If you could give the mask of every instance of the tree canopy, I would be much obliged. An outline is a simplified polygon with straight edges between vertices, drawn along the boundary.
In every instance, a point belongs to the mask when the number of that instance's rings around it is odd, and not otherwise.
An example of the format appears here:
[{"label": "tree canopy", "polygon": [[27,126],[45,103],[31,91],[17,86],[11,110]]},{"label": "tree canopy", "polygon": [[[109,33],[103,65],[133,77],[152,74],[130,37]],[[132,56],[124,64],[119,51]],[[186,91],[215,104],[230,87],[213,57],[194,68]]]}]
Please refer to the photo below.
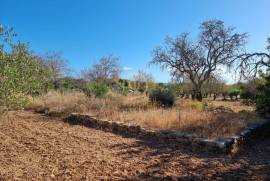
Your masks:
[{"label": "tree canopy", "polygon": [[152,64],[158,64],[165,68],[170,70],[172,77],[181,78],[187,77],[192,83],[195,96],[198,100],[202,100],[201,90],[202,86],[213,74],[217,70],[220,65],[229,68],[232,66],[242,52],[246,42],[247,34],[245,33],[240,34],[235,32],[235,27],[225,27],[224,22],[219,20],[209,20],[211,21],[206,21],[201,24],[199,36],[197,41],[192,41],[188,33],[182,33],[175,39],[168,37],[165,40],[165,45],[157,47],[153,52],[153,57]]}]

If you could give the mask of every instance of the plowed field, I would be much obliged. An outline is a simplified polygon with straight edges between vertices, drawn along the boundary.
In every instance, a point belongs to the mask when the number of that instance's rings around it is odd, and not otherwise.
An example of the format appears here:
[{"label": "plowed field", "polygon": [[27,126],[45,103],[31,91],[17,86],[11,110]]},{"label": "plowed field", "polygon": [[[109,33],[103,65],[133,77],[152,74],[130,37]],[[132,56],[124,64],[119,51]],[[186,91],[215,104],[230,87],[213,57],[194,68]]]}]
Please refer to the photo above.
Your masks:
[{"label": "plowed field", "polygon": [[119,135],[79,126],[73,126],[62,122],[60,118],[51,118],[29,112],[15,112],[11,115],[1,118],[0,123],[0,180],[106,180],[219,180],[270,180],[270,139],[259,142],[251,148],[248,148],[240,153],[236,158],[222,155],[209,155],[197,152],[193,152],[187,148],[176,149],[173,145],[129,138],[125,138]]}]

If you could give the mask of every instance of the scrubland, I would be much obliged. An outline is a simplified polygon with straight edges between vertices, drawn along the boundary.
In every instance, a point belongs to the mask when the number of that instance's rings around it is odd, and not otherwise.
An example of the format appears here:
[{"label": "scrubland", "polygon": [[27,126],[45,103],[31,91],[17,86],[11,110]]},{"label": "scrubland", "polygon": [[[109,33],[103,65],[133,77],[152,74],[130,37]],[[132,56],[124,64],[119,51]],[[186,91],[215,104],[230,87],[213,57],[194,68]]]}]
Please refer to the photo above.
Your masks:
[{"label": "scrubland", "polygon": [[126,96],[117,94],[110,92],[102,98],[87,97],[84,93],[75,91],[61,92],[53,91],[41,97],[33,98],[27,109],[38,111],[52,111],[70,113],[74,113],[72,112],[87,114],[94,116],[100,119],[105,119],[114,121],[127,122],[140,125],[149,129],[160,130],[168,129],[173,130],[177,130],[203,137],[212,138],[223,138],[232,136],[238,133],[249,124],[260,121],[260,120],[254,111],[254,107],[245,105],[238,101],[226,101],[218,100],[214,101],[209,99],[202,102],[193,101],[189,99],[177,99],[176,104],[171,108],[166,108],[150,103],[147,96],[143,94],[134,96],[130,95]]}]

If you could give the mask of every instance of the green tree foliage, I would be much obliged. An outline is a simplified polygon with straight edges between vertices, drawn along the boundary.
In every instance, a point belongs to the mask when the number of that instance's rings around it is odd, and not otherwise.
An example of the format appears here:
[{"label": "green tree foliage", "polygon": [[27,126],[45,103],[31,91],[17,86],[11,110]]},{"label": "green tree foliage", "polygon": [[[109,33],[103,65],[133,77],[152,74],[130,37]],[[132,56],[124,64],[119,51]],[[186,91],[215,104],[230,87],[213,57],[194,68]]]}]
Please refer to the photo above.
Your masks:
[{"label": "green tree foliage", "polygon": [[[263,83],[259,84],[258,88],[259,94],[257,98],[256,104],[256,108],[258,112],[262,114],[266,114],[269,115],[270,113],[270,65],[270,59],[268,56],[268,60],[264,66],[268,68],[266,74],[261,74],[262,80],[263,78]],[[268,38],[268,45],[267,47],[269,57],[270,55],[270,38]]]},{"label": "green tree foliage", "polygon": [[[8,30],[1,26],[0,31],[0,41],[1,46],[0,53],[0,99],[1,109],[4,110],[23,108],[27,102],[29,95],[37,95],[43,93],[48,88],[49,84],[50,76],[46,68],[43,67],[37,59],[36,57],[31,54],[27,45],[23,43],[19,43],[15,44],[11,43],[11,31],[9,28]],[[10,52],[5,51],[6,47],[7,44],[11,50]]]},{"label": "green tree foliage", "polygon": [[266,74],[261,75],[262,79],[263,79],[263,83],[262,83],[258,85],[259,95],[257,96],[256,105],[256,110],[261,114],[270,114],[270,74],[269,72]]},{"label": "green tree foliage", "polygon": [[235,84],[229,85],[224,85],[222,91],[223,100],[227,100],[227,96],[229,96],[231,100],[237,100],[241,93],[241,84],[239,83]]},{"label": "green tree foliage", "polygon": [[240,95],[241,91],[242,90],[238,89],[235,88],[233,89],[228,90],[228,94],[231,100],[235,99],[236,100],[237,100],[239,95]]},{"label": "green tree foliage", "polygon": [[162,106],[168,107],[172,107],[175,103],[176,98],[175,93],[172,89],[168,89],[168,88],[163,89],[157,88],[158,89],[154,89],[150,92],[149,97],[150,101],[153,103],[157,103]]},{"label": "green tree foliage", "polygon": [[98,97],[102,97],[109,91],[109,87],[104,83],[98,82],[91,82],[93,83],[88,83],[85,88],[84,91],[87,96],[92,97],[90,96]]},{"label": "green tree foliage", "polygon": [[78,79],[71,77],[63,77],[65,78],[60,78],[53,82],[54,88],[54,89],[62,91],[71,90],[83,90],[86,84],[86,83],[87,82],[82,79]]},{"label": "green tree foliage", "polygon": [[[267,39],[268,44],[267,48],[267,52],[246,53],[242,55],[242,60],[240,66],[242,70],[242,74],[245,76],[251,74],[256,75],[257,72],[261,73],[261,76],[263,83],[258,85],[258,95],[256,101],[256,108],[259,113],[264,114],[269,114],[270,110],[270,85],[269,81],[270,59],[270,38]],[[266,74],[262,73],[263,70],[267,70]]]},{"label": "green tree foliage", "polygon": [[257,79],[252,79],[241,85],[241,91],[240,96],[242,100],[243,98],[243,102],[247,104],[251,104],[255,103],[259,92],[258,88],[257,88],[259,84],[262,79],[256,78]]}]

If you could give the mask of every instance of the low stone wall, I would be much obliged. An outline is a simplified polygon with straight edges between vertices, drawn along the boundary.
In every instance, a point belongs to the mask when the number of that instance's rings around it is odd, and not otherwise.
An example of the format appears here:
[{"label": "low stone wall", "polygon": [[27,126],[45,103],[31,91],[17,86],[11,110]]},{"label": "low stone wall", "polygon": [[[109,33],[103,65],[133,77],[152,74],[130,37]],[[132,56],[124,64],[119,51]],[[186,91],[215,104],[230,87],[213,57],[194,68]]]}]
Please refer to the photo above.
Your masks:
[{"label": "low stone wall", "polygon": [[254,124],[249,126],[240,133],[240,135],[234,136],[230,139],[233,143],[233,148],[240,149],[245,145],[252,145],[254,142],[255,141],[259,139],[264,139],[268,137],[270,137],[270,119],[268,118],[260,124]]},{"label": "low stone wall", "polygon": [[122,135],[128,137],[132,137],[140,139],[151,139],[173,143],[180,145],[189,145],[195,150],[200,150],[214,153],[231,154],[237,147],[237,150],[244,145],[251,143],[253,140],[270,136],[270,121],[265,121],[264,123],[250,126],[243,130],[239,136],[235,136],[227,139],[219,140],[211,139],[207,139],[196,137],[190,134],[185,134],[180,132],[167,130],[161,131],[155,131],[144,128],[140,126],[126,123],[110,121],[96,119],[96,118],[86,115],[72,114],[66,118],[65,117],[65,122],[74,125],[82,125],[87,127],[99,129],[105,131],[111,132]]},{"label": "low stone wall", "polygon": [[168,130],[156,131],[147,129],[137,125],[127,123],[111,121],[97,119],[94,117],[88,115],[84,115],[73,113],[64,119],[65,122],[74,125],[80,125],[91,128],[94,128],[128,137],[130,137],[147,140],[155,140],[168,142],[173,143],[180,145],[187,145],[191,146],[195,150],[199,150],[213,153],[232,154],[237,150],[241,149],[245,145],[251,144],[257,139],[262,139],[266,137],[270,137],[270,120],[266,120],[261,124],[252,125],[243,130],[240,135],[225,139],[208,139],[192,136],[194,135]]}]

